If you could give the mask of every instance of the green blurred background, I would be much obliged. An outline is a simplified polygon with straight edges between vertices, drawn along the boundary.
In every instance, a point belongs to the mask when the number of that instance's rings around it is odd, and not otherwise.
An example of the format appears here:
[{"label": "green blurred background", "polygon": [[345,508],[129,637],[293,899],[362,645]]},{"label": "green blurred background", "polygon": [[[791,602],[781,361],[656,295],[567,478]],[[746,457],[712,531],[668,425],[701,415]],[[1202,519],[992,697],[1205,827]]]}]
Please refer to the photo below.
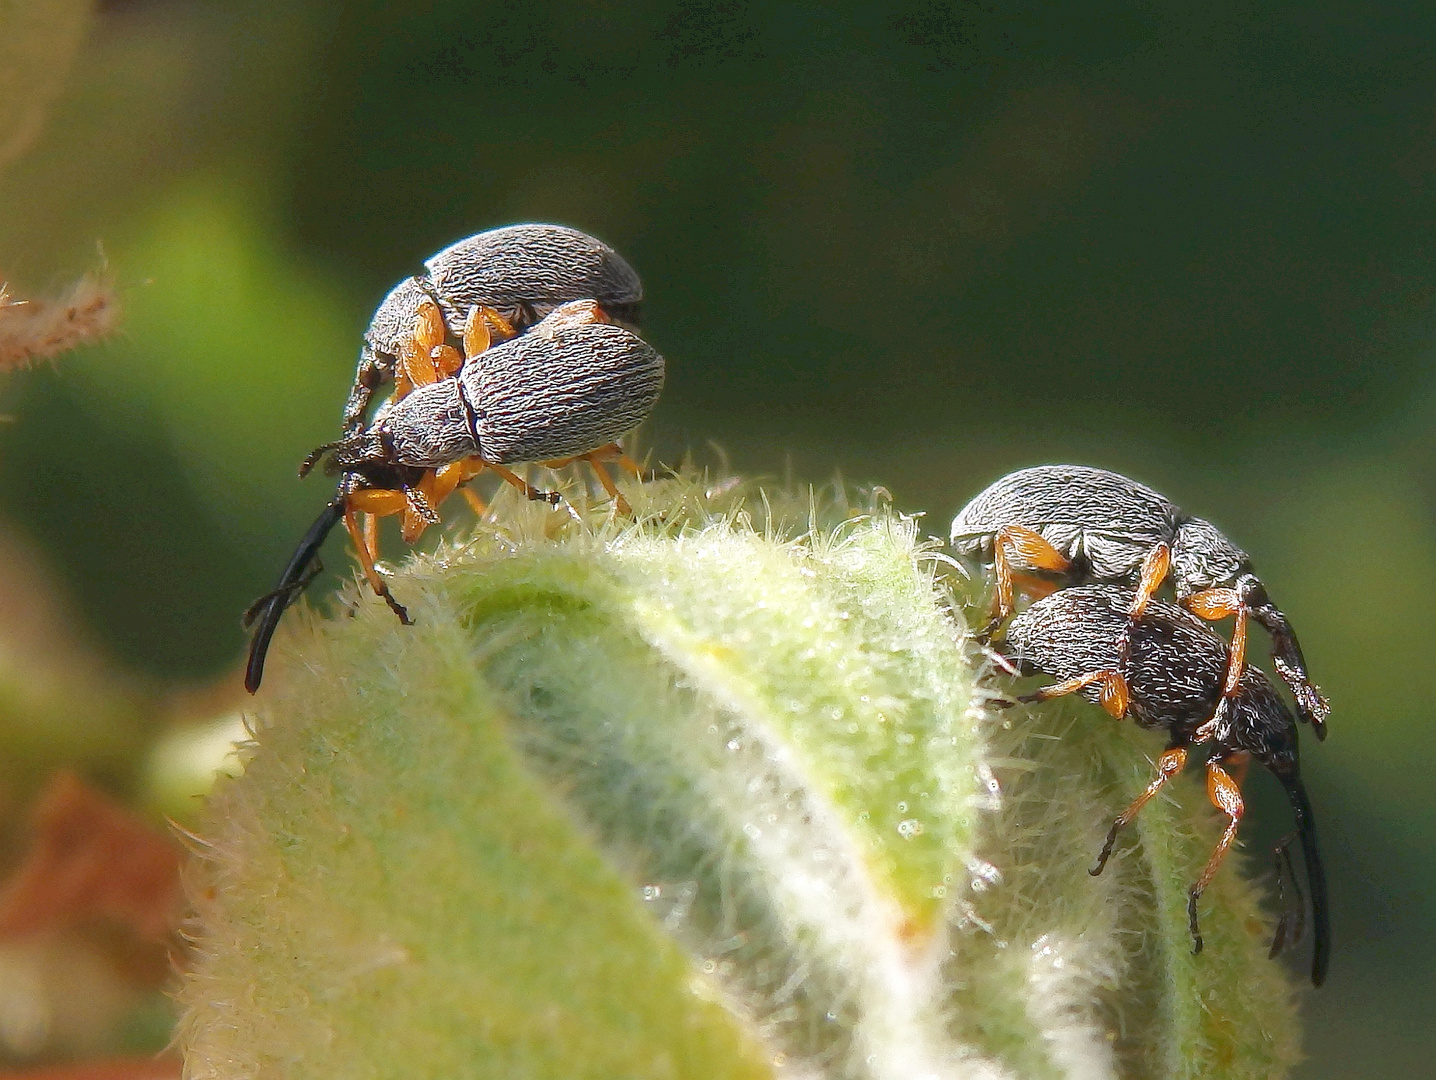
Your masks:
[{"label": "green blurred background", "polygon": [[[129,309],[120,338],[4,383],[0,437],[0,515],[39,552],[97,649],[135,677],[163,687],[238,678],[241,610],[269,585],[331,489],[293,471],[307,449],[334,436],[362,331],[383,293],[441,246],[480,229],[529,218],[574,224],[614,244],[644,276],[646,334],[670,361],[668,389],[643,438],[660,461],[688,450],[753,474],[883,484],[937,534],[969,496],[1012,467],[1062,459],[1113,467],[1154,485],[1246,546],[1300,634],[1314,675],[1332,698],[1331,737],[1304,758],[1332,875],[1336,949],[1329,986],[1308,998],[1308,1077],[1431,1074],[1436,866],[1431,709],[1436,647],[1436,319],[1436,8],[1405,4],[1109,3],[898,2],[868,5],[619,2],[187,3],[128,0],[103,5],[39,142],[0,176],[0,277],[40,292],[95,264],[98,239]],[[1258,854],[1289,818],[1261,778],[1246,846]],[[325,561],[347,564],[337,537]]]}]

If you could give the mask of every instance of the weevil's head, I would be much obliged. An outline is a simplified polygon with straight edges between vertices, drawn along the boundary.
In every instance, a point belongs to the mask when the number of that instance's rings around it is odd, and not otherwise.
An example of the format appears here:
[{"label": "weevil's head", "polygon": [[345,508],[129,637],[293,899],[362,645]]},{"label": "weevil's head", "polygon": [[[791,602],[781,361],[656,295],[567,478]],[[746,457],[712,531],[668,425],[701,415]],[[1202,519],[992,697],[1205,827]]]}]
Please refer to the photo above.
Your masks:
[{"label": "weevil's head", "polygon": [[1232,584],[1239,576],[1250,572],[1250,557],[1208,521],[1198,518],[1187,518],[1178,526],[1171,551],[1171,570],[1177,595],[1182,598],[1205,589]]}]

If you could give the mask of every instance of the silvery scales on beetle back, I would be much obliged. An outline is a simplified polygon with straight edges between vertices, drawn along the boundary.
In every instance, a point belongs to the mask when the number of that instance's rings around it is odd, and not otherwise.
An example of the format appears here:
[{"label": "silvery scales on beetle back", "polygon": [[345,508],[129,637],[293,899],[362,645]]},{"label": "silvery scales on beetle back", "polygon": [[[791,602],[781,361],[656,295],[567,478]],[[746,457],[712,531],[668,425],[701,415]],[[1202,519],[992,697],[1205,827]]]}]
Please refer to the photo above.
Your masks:
[{"label": "silvery scales on beetle back", "polygon": [[[586,460],[621,511],[628,508],[603,466],[609,460],[638,472],[616,442],[645,418],[662,390],[664,359],[628,328],[635,325],[643,289],[635,272],[610,247],[574,229],[530,223],[490,230],[450,246],[426,262],[426,273],[406,280],[389,293],[372,318],[343,417],[343,438],[314,450],[300,467],[301,476],[327,455],[327,473],[342,473],[337,492],[304,536],[275,587],[246,612],[245,625],[255,624],[244,682],[251,693],[260,685],[267,648],[284,610],[318,572],[317,554],[329,532],[343,520],[371,586],[407,624],[408,614],[390,593],[374,566],[377,516],[400,514],[406,543],[438,520],[437,506],[458,489],[481,511],[483,506],[464,485],[487,468],[535,499],[557,502],[557,496],[536,490],[506,467],[535,461],[555,467]],[[365,416],[375,391],[389,381],[395,390],[366,426]]]},{"label": "silvery scales on beetle back", "polygon": [[[1235,615],[1224,700],[1234,694],[1243,668],[1248,617],[1262,625],[1271,637],[1274,666],[1295,697],[1298,716],[1323,739],[1329,705],[1310,679],[1299,643],[1285,615],[1268,596],[1247,555],[1208,521],[1188,515],[1155,490],[1112,471],[1075,465],[1047,465],[1010,472],[972,499],[951,523],[951,544],[961,556],[993,562],[997,584],[995,624],[1013,612],[1014,573],[1044,577],[1065,584],[1088,582],[1127,583],[1136,587],[1130,618],[1135,622],[1169,573],[1179,603],[1206,620]],[[1040,579],[1027,587],[1032,592],[1051,591]]]},{"label": "silvery scales on beetle back", "polygon": [[[1227,817],[1226,827],[1205,868],[1189,891],[1188,913],[1195,953],[1203,949],[1196,904],[1234,841],[1244,808],[1238,782],[1250,757],[1265,765],[1283,785],[1293,808],[1309,884],[1315,940],[1311,978],[1318,987],[1326,976],[1330,947],[1327,892],[1311,808],[1300,777],[1296,720],[1264,674],[1254,666],[1242,670],[1236,691],[1224,699],[1228,643],[1185,609],[1155,599],[1149,602],[1140,620],[1133,623],[1129,614],[1137,593],[1130,587],[1097,584],[1064,589],[1038,601],[1012,618],[993,645],[999,654],[1009,659],[1020,674],[1044,674],[1059,681],[1017,700],[1032,703],[1075,692],[1117,713],[1107,686],[1119,676],[1128,694],[1120,709],[1142,727],[1167,730],[1169,747],[1158,759],[1156,777],[1114,821],[1091,874],[1100,874],[1120,832],[1187,762],[1189,748],[1207,743],[1212,751],[1207,764],[1207,792],[1212,803]],[[1289,836],[1275,850],[1279,882],[1284,868],[1296,894],[1295,906],[1281,916],[1271,950],[1274,957],[1287,941],[1299,940],[1304,927],[1304,901],[1289,859]],[[1218,710],[1218,701],[1229,700],[1229,707]]]}]

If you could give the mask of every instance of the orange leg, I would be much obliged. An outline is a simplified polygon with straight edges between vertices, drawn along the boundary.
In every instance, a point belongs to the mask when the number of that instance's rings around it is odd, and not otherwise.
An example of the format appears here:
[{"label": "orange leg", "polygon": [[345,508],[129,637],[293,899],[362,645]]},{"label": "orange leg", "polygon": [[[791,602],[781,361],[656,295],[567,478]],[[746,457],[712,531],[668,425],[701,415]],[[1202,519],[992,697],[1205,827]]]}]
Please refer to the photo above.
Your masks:
[{"label": "orange leg", "polygon": [[1170,547],[1165,543],[1159,543],[1147,554],[1142,566],[1140,579],[1135,598],[1130,611],[1130,616],[1133,621],[1141,618],[1147,604],[1152,598],[1166,577],[1170,567]]},{"label": "orange leg", "polygon": [[[410,625],[411,621],[405,609],[396,601],[379,575],[375,566],[372,554],[366,543],[353,506],[346,506],[344,517],[345,525],[356,548],[366,579],[376,594],[382,598],[403,624]],[[350,500],[356,495],[370,494],[366,491],[352,493]],[[375,494],[398,495],[402,494],[395,492],[380,492]]]},{"label": "orange leg", "polygon": [[602,463],[614,461],[637,478],[641,473],[640,467],[625,454],[617,443],[611,443],[584,454],[541,462],[545,468],[558,469],[580,461],[588,463],[607,493],[614,501],[619,512],[627,516],[632,516],[631,506],[619,491]]},{"label": "orange leg", "polygon": [[1207,791],[1211,803],[1229,818],[1219,841],[1203,871],[1189,893],[1188,913],[1194,953],[1201,953],[1204,941],[1199,931],[1197,915],[1197,901],[1213,878],[1225,856],[1235,840],[1239,823],[1245,809],[1238,782],[1223,769],[1219,761],[1210,761],[1207,767]]},{"label": "orange leg", "polygon": [[477,305],[470,308],[462,336],[465,358],[470,360],[492,346],[496,341],[501,342],[517,336],[518,330],[493,307]]},{"label": "orange leg", "polygon": [[1236,694],[1243,668],[1247,634],[1248,610],[1242,602],[1238,593],[1234,589],[1214,588],[1188,596],[1183,602],[1188,609],[1203,619],[1215,621],[1231,615],[1235,616],[1227,669],[1222,694],[1228,700]]},{"label": "orange leg", "polygon": [[557,492],[545,492],[533,487],[506,467],[486,461],[485,466],[498,475],[506,482],[524,492],[527,498],[534,501],[544,501],[556,506],[561,499]]},{"label": "orange leg", "polygon": [[1071,561],[1038,533],[1022,526],[1010,525],[998,528],[994,542],[994,566],[997,582],[997,615],[999,619],[1010,615],[1014,609],[1013,584],[1013,564],[1017,563],[1029,569],[1063,572],[1070,568]]},{"label": "orange leg", "polygon": [[1184,768],[1187,758],[1187,749],[1180,747],[1167,749],[1158,759],[1158,773],[1145,790],[1113,822],[1095,865],[1089,872],[1093,877],[1101,874],[1109,858],[1119,831],[1134,820],[1144,806],[1154,798],[1166,784]]},{"label": "orange leg", "polygon": [[1126,713],[1129,702],[1129,693],[1125,679],[1118,671],[1107,670],[1088,673],[1044,687],[1029,695],[1022,696],[1018,700],[1022,702],[1043,701],[1075,692],[1093,683],[1101,683],[1101,704],[1114,718],[1121,719]]},{"label": "orange leg", "polygon": [[486,503],[471,489],[467,487],[461,487],[460,492],[471,508],[476,515],[481,518],[487,513],[488,507]]},{"label": "orange leg", "polygon": [[1129,656],[1131,635],[1134,624],[1141,619],[1146,607],[1166,577],[1170,567],[1170,547],[1165,543],[1158,543],[1147,555],[1142,564],[1139,581],[1129,613],[1129,619],[1117,640],[1117,652],[1119,664],[1125,666]]},{"label": "orange leg", "polygon": [[399,376],[405,377],[410,388],[433,384],[440,376],[434,362],[434,352],[444,346],[446,329],[439,306],[431,300],[426,299],[420,304],[411,335],[400,342],[395,396],[396,400],[402,397]]}]

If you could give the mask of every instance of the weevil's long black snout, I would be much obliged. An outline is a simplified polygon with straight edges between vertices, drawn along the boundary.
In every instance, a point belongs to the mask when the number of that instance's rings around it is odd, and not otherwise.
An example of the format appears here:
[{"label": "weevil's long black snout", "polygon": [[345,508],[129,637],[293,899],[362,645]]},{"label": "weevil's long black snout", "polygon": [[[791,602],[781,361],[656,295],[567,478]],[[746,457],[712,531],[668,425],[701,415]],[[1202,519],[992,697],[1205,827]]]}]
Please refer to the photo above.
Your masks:
[{"label": "weevil's long black snout", "polygon": [[1287,793],[1293,809],[1307,873],[1314,932],[1314,947],[1311,977],[1314,986],[1321,987],[1326,977],[1330,948],[1330,928],[1326,879],[1318,847],[1312,810],[1299,775],[1294,770],[1277,774]]},{"label": "weevil's long black snout", "polygon": [[344,517],[345,499],[341,490],[324,508],[301,540],[274,589],[256,601],[245,614],[243,624],[256,626],[251,642],[245,676],[245,688],[253,695],[261,683],[268,648],[284,612],[317,572],[316,556],[331,531]]}]

